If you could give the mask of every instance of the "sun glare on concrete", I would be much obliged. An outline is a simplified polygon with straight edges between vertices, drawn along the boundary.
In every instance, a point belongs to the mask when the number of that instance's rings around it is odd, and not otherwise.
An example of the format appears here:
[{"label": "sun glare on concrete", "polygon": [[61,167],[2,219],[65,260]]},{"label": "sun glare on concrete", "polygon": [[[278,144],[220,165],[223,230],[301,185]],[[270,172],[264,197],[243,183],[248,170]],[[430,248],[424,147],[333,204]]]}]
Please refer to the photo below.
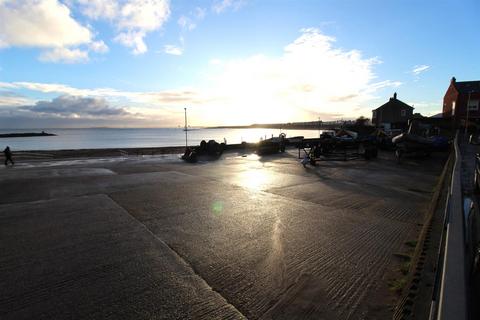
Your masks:
[{"label": "sun glare on concrete", "polygon": [[246,171],[240,172],[237,178],[237,184],[243,187],[254,190],[260,190],[264,189],[266,185],[271,183],[273,179],[273,174],[265,170],[251,169]]}]

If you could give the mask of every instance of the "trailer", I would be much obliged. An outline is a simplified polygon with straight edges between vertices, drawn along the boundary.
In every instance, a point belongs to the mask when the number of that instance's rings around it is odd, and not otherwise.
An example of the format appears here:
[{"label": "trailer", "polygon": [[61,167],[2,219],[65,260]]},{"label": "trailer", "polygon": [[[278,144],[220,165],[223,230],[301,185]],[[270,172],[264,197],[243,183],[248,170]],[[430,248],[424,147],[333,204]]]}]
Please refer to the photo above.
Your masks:
[{"label": "trailer", "polygon": [[285,152],[285,148],[287,143],[288,143],[288,139],[286,139],[286,135],[285,133],[281,133],[278,137],[274,137],[260,141],[257,145],[256,152],[259,155],[265,155],[274,154],[280,152]]},{"label": "trailer", "polygon": [[[303,139],[298,145],[298,159],[307,159],[311,165],[315,166],[317,161],[346,161],[360,159],[370,160],[377,157],[378,151],[375,141],[369,137],[360,138],[344,137],[339,137],[331,135],[324,135],[319,138],[307,139]],[[304,155],[302,158],[302,150]]]}]

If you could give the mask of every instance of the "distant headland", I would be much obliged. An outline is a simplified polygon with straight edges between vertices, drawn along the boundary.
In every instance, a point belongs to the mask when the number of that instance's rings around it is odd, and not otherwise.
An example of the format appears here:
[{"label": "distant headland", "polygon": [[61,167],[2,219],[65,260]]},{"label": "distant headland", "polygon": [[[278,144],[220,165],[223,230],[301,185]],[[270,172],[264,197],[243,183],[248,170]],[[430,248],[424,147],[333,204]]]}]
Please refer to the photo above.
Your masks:
[{"label": "distant headland", "polygon": [[56,136],[56,134],[48,133],[47,133],[43,131],[39,133],[32,132],[22,133],[12,133],[0,134],[0,138],[7,138],[24,137],[28,137],[47,136]]},{"label": "distant headland", "polygon": [[281,123],[261,124],[257,124],[238,126],[223,126],[207,127],[210,129],[244,129],[259,128],[282,129],[291,129],[308,130],[329,129],[356,124],[356,120],[338,120],[334,121],[319,121],[301,122]]}]

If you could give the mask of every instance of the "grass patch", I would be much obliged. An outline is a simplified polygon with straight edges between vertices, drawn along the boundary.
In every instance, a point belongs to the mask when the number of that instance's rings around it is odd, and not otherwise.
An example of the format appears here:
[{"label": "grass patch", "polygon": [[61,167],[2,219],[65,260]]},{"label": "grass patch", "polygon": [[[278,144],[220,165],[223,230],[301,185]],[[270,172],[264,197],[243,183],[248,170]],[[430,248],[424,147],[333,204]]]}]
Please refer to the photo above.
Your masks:
[{"label": "grass patch", "polygon": [[393,255],[396,257],[401,259],[405,261],[409,261],[411,260],[411,256],[409,254],[401,253],[394,253]]},{"label": "grass patch", "polygon": [[411,240],[413,241],[409,241],[405,242],[405,245],[409,247],[414,248],[417,246],[417,241],[415,240]]},{"label": "grass patch", "polygon": [[[394,256],[400,259],[400,265],[397,270],[400,274],[396,278],[391,280],[387,283],[390,290],[400,295],[407,282],[407,276],[410,270],[411,264],[411,260],[412,258],[410,254],[404,253],[394,253]],[[416,240],[415,243],[416,246]]]},{"label": "grass patch", "polygon": [[411,263],[410,261],[405,261],[407,262],[402,263],[399,270],[403,275],[407,275],[408,274],[410,269]]},{"label": "grass patch", "polygon": [[401,293],[406,284],[406,278],[404,277],[401,278],[392,280],[388,283],[389,289],[399,294]]}]

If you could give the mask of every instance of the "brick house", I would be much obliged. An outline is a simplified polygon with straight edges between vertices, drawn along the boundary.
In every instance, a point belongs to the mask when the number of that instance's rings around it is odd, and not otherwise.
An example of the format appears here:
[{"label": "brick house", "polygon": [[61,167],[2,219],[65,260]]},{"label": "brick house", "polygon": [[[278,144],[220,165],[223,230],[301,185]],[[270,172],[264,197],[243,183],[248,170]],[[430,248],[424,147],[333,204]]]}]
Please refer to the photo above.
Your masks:
[{"label": "brick house", "polygon": [[383,127],[387,131],[394,129],[406,129],[408,125],[408,120],[412,117],[414,108],[403,102],[397,99],[397,93],[394,93],[393,97],[390,98],[389,101],[376,109],[372,110],[372,123],[377,127]]},{"label": "brick house", "polygon": [[[443,118],[453,118],[457,124],[468,117],[469,121],[480,122],[480,113],[479,109],[480,93],[480,81],[456,81],[456,77],[452,77],[450,84],[445,94],[443,101],[443,108],[442,112]],[[468,106],[468,113],[467,110],[467,104]]]}]

